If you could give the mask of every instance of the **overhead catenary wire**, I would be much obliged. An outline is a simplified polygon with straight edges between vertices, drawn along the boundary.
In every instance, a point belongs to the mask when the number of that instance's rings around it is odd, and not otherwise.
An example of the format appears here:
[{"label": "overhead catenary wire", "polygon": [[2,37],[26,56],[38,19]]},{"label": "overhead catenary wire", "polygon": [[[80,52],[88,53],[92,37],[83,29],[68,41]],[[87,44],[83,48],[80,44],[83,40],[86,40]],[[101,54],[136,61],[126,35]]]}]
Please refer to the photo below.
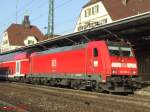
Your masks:
[{"label": "overhead catenary wire", "polygon": [[[34,1],[35,1],[37,0],[32,0],[29,2],[20,9],[18,10],[23,10],[19,12],[23,12],[24,15],[26,9],[33,5]],[[19,14],[22,15],[22,14],[23,13]]]},{"label": "overhead catenary wire", "polygon": [[[34,7],[32,5],[37,6],[35,5],[33,3],[35,2],[31,1],[33,2],[23,10],[25,11],[21,11],[23,12],[19,15],[21,16],[25,14],[28,9],[26,8],[30,8],[31,6],[33,7],[32,8],[33,9],[30,9],[31,12],[34,8],[35,9],[35,7]],[[37,8],[39,8],[45,5],[46,5],[47,1],[44,2],[43,1],[44,0],[38,0],[41,1],[42,1],[42,2],[40,2],[42,4],[39,5],[38,6],[39,7],[36,7]],[[38,4],[40,3],[38,2]],[[36,0],[34,0],[34,1],[35,1]]]},{"label": "overhead catenary wire", "polygon": [[[46,14],[48,14],[48,11],[46,11],[46,12],[39,15],[36,18],[31,19],[31,22],[35,22],[38,21],[39,19],[47,15]],[[68,4],[68,3],[72,2],[73,0],[68,0],[64,2],[54,8],[55,10]],[[71,23],[74,19],[69,20]],[[47,27],[43,27],[43,29],[47,29]],[[64,25],[64,22],[62,22],[63,24],[61,26]],[[64,20],[67,21],[68,24],[68,20]],[[60,23],[59,26],[60,26]],[[45,14],[45,13],[47,13]],[[75,17],[76,18],[76,17]]]},{"label": "overhead catenary wire", "polygon": [[[19,9],[18,14],[18,20],[20,20],[20,19],[25,12],[26,12],[28,8],[32,7],[33,5],[35,5],[34,7],[37,5],[34,4],[36,2],[34,1],[38,1],[36,0],[32,0],[30,1],[20,8],[18,6],[18,11]],[[4,25],[0,25],[4,27],[3,29],[5,30],[12,22],[13,21],[15,21],[15,17],[13,15],[15,14],[11,15],[11,17],[8,17],[7,21],[9,22],[2,24]],[[73,1],[74,0],[68,0],[59,5],[54,8],[57,9],[66,5]],[[44,15],[47,16],[45,15],[47,14],[43,13],[41,14],[35,18],[30,20],[32,21],[30,22],[34,22],[38,20],[44,16]],[[43,5],[48,5],[46,3],[48,2],[43,1],[45,2],[39,2],[42,4],[38,5],[37,9],[38,8],[45,6]],[[33,8],[31,9],[32,11],[33,9]],[[49,11],[45,12],[48,13],[48,12]]]},{"label": "overhead catenary wire", "polygon": [[73,1],[74,0],[68,0],[63,3],[57,6],[56,5],[56,9],[66,5],[67,4]]},{"label": "overhead catenary wire", "polygon": [[[31,21],[34,22],[41,18],[48,15],[45,14],[48,14],[48,11],[45,12],[32,19]],[[68,0],[63,3],[55,7],[54,10],[55,10],[66,5],[67,4],[73,1],[74,0]]]},{"label": "overhead catenary wire", "polygon": [[[5,19],[5,20],[9,21],[7,23],[1,24],[1,28],[3,25],[4,29],[7,27],[8,27],[9,23],[10,25],[13,20],[16,21],[16,16],[15,18],[14,14],[10,14],[12,15],[10,16],[9,17]],[[21,8],[17,9],[20,11],[25,11],[23,10],[27,8],[25,7],[28,7],[34,4],[32,3],[37,0],[32,0],[29,2]],[[21,17],[19,13],[21,12],[17,12],[17,15],[18,16]],[[18,20],[19,19],[17,16],[17,19]],[[19,5],[19,0],[18,3]],[[15,13],[16,13],[16,12],[15,11]]]}]

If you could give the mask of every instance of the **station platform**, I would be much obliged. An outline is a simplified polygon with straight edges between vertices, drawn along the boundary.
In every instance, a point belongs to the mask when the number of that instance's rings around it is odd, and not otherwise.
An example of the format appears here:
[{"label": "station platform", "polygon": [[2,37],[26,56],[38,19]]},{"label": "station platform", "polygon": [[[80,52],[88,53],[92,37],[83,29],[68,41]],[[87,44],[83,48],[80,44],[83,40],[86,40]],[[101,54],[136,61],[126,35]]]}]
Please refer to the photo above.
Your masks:
[{"label": "station platform", "polygon": [[135,92],[136,95],[141,95],[150,96],[150,86],[149,86],[142,88],[142,89]]}]

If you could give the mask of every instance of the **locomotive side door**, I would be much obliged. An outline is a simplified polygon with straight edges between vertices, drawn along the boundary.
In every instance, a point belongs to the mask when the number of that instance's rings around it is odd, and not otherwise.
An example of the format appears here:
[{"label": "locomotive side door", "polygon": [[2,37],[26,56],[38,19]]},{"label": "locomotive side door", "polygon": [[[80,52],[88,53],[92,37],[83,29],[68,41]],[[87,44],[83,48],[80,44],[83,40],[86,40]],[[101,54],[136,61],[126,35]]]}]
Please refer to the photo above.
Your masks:
[{"label": "locomotive side door", "polygon": [[87,51],[87,72],[91,74],[95,74],[95,76],[98,72],[99,74],[99,54],[100,56],[98,47],[95,46],[97,45],[92,46],[91,48],[90,44],[88,48],[87,47],[88,51],[87,49],[88,53]]},{"label": "locomotive side door", "polygon": [[92,50],[92,64],[93,70],[93,74],[97,74],[98,72],[99,62],[98,58],[99,56],[99,52],[97,47],[94,47]]}]

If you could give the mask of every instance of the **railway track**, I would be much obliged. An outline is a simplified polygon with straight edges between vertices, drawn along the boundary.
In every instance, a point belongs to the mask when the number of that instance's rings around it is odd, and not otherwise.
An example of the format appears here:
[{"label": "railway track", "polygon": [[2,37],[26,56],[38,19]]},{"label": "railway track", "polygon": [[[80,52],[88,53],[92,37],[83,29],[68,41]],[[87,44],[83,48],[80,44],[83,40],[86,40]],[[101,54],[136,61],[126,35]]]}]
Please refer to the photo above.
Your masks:
[{"label": "railway track", "polygon": [[6,101],[13,104],[18,105],[18,102],[22,104],[27,105],[28,109],[28,111],[35,112],[51,112],[56,111],[61,112],[76,112],[74,111],[83,112],[95,112],[99,111],[108,112],[128,112],[126,111],[135,112],[149,112],[150,108],[150,97],[146,96],[131,95],[127,96],[122,96],[109,94],[105,94],[93,92],[84,91],[67,89],[61,88],[57,88],[45,86],[37,85],[33,85],[21,83],[0,83],[0,89],[1,87],[0,96],[0,100]]}]

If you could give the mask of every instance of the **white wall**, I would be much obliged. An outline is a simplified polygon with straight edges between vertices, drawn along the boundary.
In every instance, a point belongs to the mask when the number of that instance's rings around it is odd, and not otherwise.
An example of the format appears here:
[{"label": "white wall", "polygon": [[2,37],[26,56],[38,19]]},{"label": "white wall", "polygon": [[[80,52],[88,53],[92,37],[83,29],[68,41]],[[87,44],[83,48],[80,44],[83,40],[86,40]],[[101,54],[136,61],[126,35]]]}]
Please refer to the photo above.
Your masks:
[{"label": "white wall", "polygon": [[8,34],[9,33],[5,32],[3,34],[1,46],[1,52],[4,52],[10,50],[10,47],[8,38]]},{"label": "white wall", "polygon": [[[103,25],[109,23],[113,22],[112,21],[112,20],[107,11],[102,2],[100,2],[102,1],[98,2],[82,9],[81,13],[77,22],[76,27],[74,32],[82,31],[88,29],[98,26]],[[91,13],[91,16],[85,17],[85,10],[90,9],[88,8],[92,9],[92,7],[96,6],[97,4],[99,8],[99,12],[98,13],[93,15]],[[104,20],[107,20],[107,23],[104,22]]]},{"label": "white wall", "polygon": [[[1,52],[4,52],[18,48],[22,47],[24,46],[10,45],[8,37],[9,36],[7,32],[4,32],[3,35],[1,46],[0,45]],[[28,36],[24,41],[24,43],[26,46],[37,43],[37,39],[33,36]],[[33,43],[29,43],[29,41],[31,42]]]},{"label": "white wall", "polygon": [[18,46],[10,45],[8,37],[9,36],[7,32],[4,32],[3,34],[1,46],[0,45],[1,52],[5,52],[11,50],[22,47],[24,46]]}]

